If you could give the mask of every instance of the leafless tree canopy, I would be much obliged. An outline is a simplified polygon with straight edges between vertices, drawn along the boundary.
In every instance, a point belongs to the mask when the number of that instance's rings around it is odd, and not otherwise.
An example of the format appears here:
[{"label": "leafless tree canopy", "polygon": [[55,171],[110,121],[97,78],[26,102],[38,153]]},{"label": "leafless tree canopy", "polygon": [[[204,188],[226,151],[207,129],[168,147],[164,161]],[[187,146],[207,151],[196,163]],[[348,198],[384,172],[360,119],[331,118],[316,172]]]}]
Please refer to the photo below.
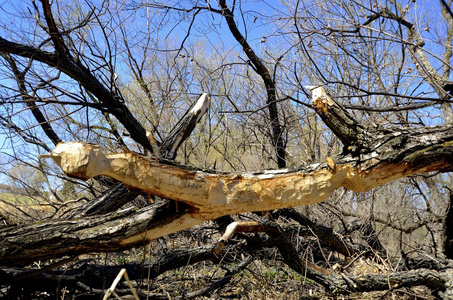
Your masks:
[{"label": "leafless tree canopy", "polygon": [[[426,1],[345,1],[341,0],[235,1],[15,1],[5,0],[0,9],[0,266],[0,294],[11,299],[41,297],[100,297],[124,266],[141,297],[160,299],[233,296],[238,285],[237,295],[256,292],[237,283],[239,276],[269,283],[285,276],[285,293],[299,299],[313,292],[333,296],[370,291],[383,298],[401,295],[416,297],[453,297],[453,218],[452,214],[453,122],[451,65],[453,36],[452,0]],[[188,266],[200,284],[175,284],[174,272],[190,273]]]}]

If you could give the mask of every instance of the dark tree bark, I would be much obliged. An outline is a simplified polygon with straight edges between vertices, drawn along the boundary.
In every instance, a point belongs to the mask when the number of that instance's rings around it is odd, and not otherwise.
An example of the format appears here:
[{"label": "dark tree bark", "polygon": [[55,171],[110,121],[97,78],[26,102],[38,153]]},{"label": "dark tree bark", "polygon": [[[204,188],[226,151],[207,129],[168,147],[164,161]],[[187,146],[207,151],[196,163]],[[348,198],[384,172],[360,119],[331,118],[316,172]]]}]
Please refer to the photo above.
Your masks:
[{"label": "dark tree bark", "polygon": [[[209,219],[215,219],[224,215],[252,211],[262,211],[323,201],[338,188],[345,187],[359,192],[365,191],[402,177],[429,171],[450,171],[453,166],[453,130],[451,125],[442,125],[413,128],[399,128],[395,130],[374,130],[372,134],[363,134],[366,140],[355,143],[355,149],[350,149],[350,144],[344,147],[352,152],[343,154],[322,164],[308,165],[295,170],[286,170],[249,174],[231,174],[208,172],[162,162],[151,161],[134,153],[124,153],[104,155],[99,148],[78,143],[64,144],[51,155],[67,174],[81,178],[88,178],[98,175],[107,175],[141,191],[177,201],[169,207],[160,204],[143,210],[114,213],[100,217],[69,220],[53,220],[15,227],[0,228],[0,264],[25,264],[38,259],[53,258],[96,251],[114,251],[141,245],[144,240],[154,239],[195,225]],[[325,105],[318,104],[326,118],[337,115],[325,113],[338,103],[330,102],[328,95],[321,95],[315,101],[323,101]],[[347,122],[336,120],[344,123],[348,135],[362,133],[353,126],[348,127]],[[340,130],[339,135],[345,134]]]},{"label": "dark tree bark", "polygon": [[65,218],[72,219],[70,218],[81,217],[99,215],[110,213],[115,211],[124,205],[134,200],[138,195],[143,194],[136,190],[130,190],[120,182],[116,182],[113,186],[110,187],[99,196],[93,199],[86,204],[67,214],[65,214]]},{"label": "dark tree bark", "polygon": [[312,231],[315,236],[322,242],[328,245],[331,249],[348,257],[354,255],[359,251],[358,247],[350,244],[343,238],[339,234],[335,233],[332,229],[321,225],[316,224],[308,218],[291,207],[287,209],[280,209],[279,212],[282,215],[292,219],[302,225],[308,226]]},{"label": "dark tree bark", "polygon": [[286,168],[286,153],[282,127],[280,124],[278,112],[276,88],[276,84],[268,69],[249,44],[246,38],[242,35],[237,26],[232,12],[228,7],[225,0],[220,0],[219,4],[222,10],[221,12],[226,21],[231,32],[234,37],[241,46],[251,63],[255,71],[263,80],[265,87],[266,87],[268,108],[272,132],[272,142],[275,148],[277,157],[277,164],[279,168]]},{"label": "dark tree bark", "polygon": [[216,263],[220,262],[221,257],[213,254],[210,247],[201,247],[192,249],[178,250],[153,258],[153,260],[144,264],[129,264],[114,266],[102,266],[94,265],[89,262],[80,261],[75,264],[68,270],[50,270],[46,268],[39,270],[30,270],[12,267],[4,268],[0,269],[0,279],[1,285],[11,285],[8,296],[30,295],[37,291],[53,293],[60,287],[65,287],[71,290],[81,290],[80,283],[91,289],[98,290],[100,294],[104,294],[106,285],[109,287],[122,268],[126,268],[128,275],[131,280],[149,279],[153,280],[166,271],[175,269],[199,262],[204,261],[210,261]]},{"label": "dark tree bark", "polygon": [[34,97],[30,96],[27,91],[25,78],[26,70],[21,72],[18,67],[15,60],[11,56],[9,53],[0,52],[0,54],[9,64],[14,74],[19,91],[24,102],[30,109],[32,113],[36,120],[52,143],[55,145],[62,141],[53,129],[49,121],[45,117],[37,105]]},{"label": "dark tree bark", "polygon": [[[108,176],[123,183],[114,186],[89,204],[59,220],[43,220],[30,224],[7,226],[0,229],[0,265],[5,266],[0,273],[2,281],[15,287],[31,278],[41,285],[56,284],[64,280],[73,284],[79,279],[76,269],[59,273],[61,281],[55,282],[55,273],[46,270],[18,271],[15,267],[28,265],[37,260],[71,258],[87,253],[117,251],[141,246],[148,241],[191,227],[206,220],[231,221],[229,214],[285,208],[324,201],[336,190],[344,187],[360,193],[403,177],[424,172],[447,172],[453,169],[453,125],[380,129],[363,126],[322,88],[314,89],[313,107],[326,125],[343,142],[343,152],[325,162],[302,166],[294,170],[263,171],[252,173],[227,173],[201,170],[185,166],[179,166],[171,162],[181,144],[189,135],[207,108],[206,102],[194,105],[177,124],[160,146],[138,121],[125,104],[120,92],[108,86],[71,53],[53,17],[49,1],[42,0],[44,14],[54,51],[48,52],[35,47],[15,43],[0,37],[0,52],[14,73],[20,94],[48,137],[58,146],[49,154],[67,175],[87,180],[96,176]],[[11,55],[17,55],[29,60],[30,64],[37,61],[59,70],[77,82],[98,101],[87,105],[115,116],[136,142],[155,155],[151,159],[132,152],[106,154],[99,147],[76,142],[63,144],[36,105],[35,99],[29,97],[24,81],[25,72],[18,69]],[[294,270],[312,279],[333,293],[376,290],[421,285],[450,294],[452,285],[451,268],[432,270],[423,269],[379,275],[350,276],[341,271],[324,270],[305,262],[280,225],[273,221],[268,220],[256,223],[258,227],[268,235],[268,243],[277,247],[283,261]],[[250,65],[263,80],[267,94],[267,104],[271,126],[271,139],[276,151],[278,168],[286,167],[283,130],[279,120],[275,81],[265,64],[257,55],[236,26],[233,13],[224,1],[220,1],[221,12],[231,32],[247,56]],[[439,94],[439,101],[450,99],[450,83],[436,74],[422,50],[423,42],[406,19],[383,10],[366,21],[371,22],[381,17],[393,19],[409,29],[409,52],[419,71]],[[150,279],[172,268],[202,260],[218,261],[218,257],[208,248],[198,252],[189,250],[160,256],[158,266],[149,266]],[[318,238],[328,244],[339,253],[350,255],[357,252],[354,246],[343,242],[341,237],[290,209],[280,212],[309,227]],[[149,207],[112,212],[136,197],[139,193],[166,198],[170,201],[158,201]],[[207,293],[231,280],[231,276],[246,267],[253,259],[248,258],[234,268],[222,279],[206,289],[186,294],[188,298]],[[452,235],[449,211],[446,222],[446,256],[450,257]],[[144,271],[136,267],[130,270],[134,275]],[[255,248],[265,245],[262,240]],[[93,272],[88,278],[96,278]]]},{"label": "dark tree bark", "polygon": [[[300,258],[302,254],[297,252],[291,242],[278,224],[269,220],[256,223],[258,229],[265,232],[269,238],[256,240],[241,247],[241,253],[250,253],[250,257],[244,260],[231,270],[221,279],[209,286],[197,291],[184,293],[189,298],[205,294],[228,283],[233,275],[245,268],[253,259],[259,259],[255,254],[269,246],[274,246],[278,249],[283,261],[296,271],[321,285],[332,294],[337,294],[386,290],[390,287],[394,289],[423,285],[428,287],[434,292],[440,292],[447,300],[451,292],[452,275],[448,266],[436,270],[422,269],[384,274],[374,274],[355,276],[348,275],[343,270],[326,270]],[[58,265],[72,262],[74,258],[67,259],[40,270],[29,270],[13,267],[3,267],[0,271],[0,280],[3,285],[11,285],[8,296],[12,296],[32,294],[35,290],[53,292],[63,286],[69,289],[79,289],[83,287],[91,289],[96,293],[102,294],[102,287],[110,284],[122,268],[126,268],[131,280],[149,279],[153,280],[166,271],[182,267],[202,261],[210,261],[215,263],[235,261],[233,248],[238,246],[233,244],[217,255],[212,250],[214,246],[177,250],[153,258],[151,262],[143,264],[129,264],[118,266],[101,266],[93,265],[88,262],[79,262],[68,270],[50,270]],[[233,253],[229,257],[228,253]]]},{"label": "dark tree bark", "polygon": [[187,207],[180,202],[177,208],[174,204],[168,205],[165,201],[139,210],[130,209],[103,215],[69,220],[44,220],[34,224],[9,226],[1,229],[0,240],[4,247],[0,251],[0,265],[18,265],[23,266],[41,259],[53,259],[67,255],[71,256],[84,253],[95,252],[105,252],[118,251],[142,246],[146,240],[146,236],[130,245],[120,243],[126,236],[134,236],[152,228],[157,228],[185,215]]},{"label": "dark tree bark", "polygon": [[130,134],[131,138],[148,150],[152,152],[153,150],[149,140],[146,135],[146,131],[126,106],[120,95],[111,91],[100,82],[81,62],[70,56],[63,56],[53,53],[41,50],[33,47],[12,42],[0,37],[0,52],[14,54],[27,58],[42,62],[61,71],[81,84],[85,89],[96,97],[102,105],[98,106],[100,110],[107,111],[116,117],[127,130]]},{"label": "dark tree bark", "polygon": [[451,190],[449,193],[448,201],[449,201],[446,215],[443,223],[444,231],[444,252],[445,256],[449,259],[453,259],[453,206],[452,208],[453,202],[453,194]]},{"label": "dark tree bark", "polygon": [[210,104],[210,99],[209,94],[203,93],[199,98],[186,112],[172,129],[168,135],[168,136],[162,143],[159,148],[163,158],[170,160],[174,160],[176,158],[177,152],[183,142],[189,137],[196,125],[200,120],[203,115],[208,111]]}]

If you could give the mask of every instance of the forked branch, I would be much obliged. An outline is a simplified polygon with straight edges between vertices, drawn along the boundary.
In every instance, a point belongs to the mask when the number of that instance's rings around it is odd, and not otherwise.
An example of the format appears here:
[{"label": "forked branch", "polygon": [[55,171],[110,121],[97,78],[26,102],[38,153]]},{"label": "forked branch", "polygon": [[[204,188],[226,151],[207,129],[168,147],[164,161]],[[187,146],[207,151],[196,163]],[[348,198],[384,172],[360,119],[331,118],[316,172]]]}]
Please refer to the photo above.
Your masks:
[{"label": "forked branch", "polygon": [[[344,140],[346,146],[355,148],[334,158],[328,158],[327,162],[303,166],[296,170],[287,170],[265,171],[253,173],[222,173],[201,170],[175,165],[165,161],[150,160],[135,153],[122,153],[106,154],[97,146],[74,142],[59,144],[47,157],[52,157],[67,175],[85,179],[100,175],[108,176],[120,181],[126,185],[144,192],[186,203],[191,217],[200,220],[211,220],[224,215],[247,212],[268,210],[310,204],[324,201],[338,188],[344,187],[357,192],[363,192],[400,178],[424,172],[451,170],[453,161],[453,133],[450,125],[380,131],[374,130],[372,139],[365,129],[348,115],[340,113],[331,113],[331,108],[341,110],[341,106],[336,102],[329,103],[330,99],[323,89],[319,89],[314,92],[315,106],[325,122]],[[162,232],[163,236],[171,232]],[[156,237],[155,232],[149,236]],[[187,228],[183,226],[178,230]]]},{"label": "forked branch", "polygon": [[[344,153],[323,163],[307,165],[294,170],[263,171],[252,173],[224,173],[201,170],[173,164],[168,161],[151,160],[132,152],[105,154],[100,147],[77,142],[61,143],[48,155],[70,176],[86,179],[99,175],[109,176],[122,182],[129,187],[181,202],[171,207],[161,205],[136,211],[120,212],[92,219],[84,218],[76,220],[49,221],[28,225],[20,230],[15,229],[13,237],[8,227],[0,230],[0,263],[22,262],[55,256],[72,255],[96,251],[113,251],[141,245],[144,240],[150,240],[191,227],[206,220],[212,220],[224,215],[246,212],[269,210],[321,202],[328,198],[336,189],[343,187],[358,192],[363,192],[400,178],[424,172],[451,171],[453,167],[453,125],[426,127],[376,131],[372,139],[364,138],[369,147],[355,153]],[[327,118],[342,117],[338,114],[326,114]]]}]

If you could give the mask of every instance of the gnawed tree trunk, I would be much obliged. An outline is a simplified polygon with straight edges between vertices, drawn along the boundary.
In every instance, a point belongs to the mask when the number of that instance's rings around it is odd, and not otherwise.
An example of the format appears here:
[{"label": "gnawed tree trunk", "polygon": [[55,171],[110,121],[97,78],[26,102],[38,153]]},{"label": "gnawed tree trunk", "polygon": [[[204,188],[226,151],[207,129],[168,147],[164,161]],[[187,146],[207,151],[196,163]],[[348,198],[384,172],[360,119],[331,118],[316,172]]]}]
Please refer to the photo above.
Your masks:
[{"label": "gnawed tree trunk", "polygon": [[[200,97],[190,107],[176,124],[162,143],[158,145],[151,133],[146,133],[153,147],[153,154],[157,157],[162,157],[169,160],[173,160],[176,156],[177,152],[182,144],[190,135],[197,124],[209,109],[210,103],[210,96],[206,93],[202,93]],[[99,196],[76,210],[68,214],[66,218],[72,218],[82,216],[88,216],[108,213],[114,211],[127,203],[132,201],[139,195],[144,193],[136,189],[130,190],[120,182],[116,182]]]},{"label": "gnawed tree trunk", "polygon": [[1,265],[25,264],[38,259],[80,254],[95,251],[113,251],[142,245],[144,240],[150,240],[191,227],[206,220],[211,220],[224,215],[296,206],[324,201],[338,188],[344,187],[357,192],[362,192],[406,176],[426,172],[451,170],[453,165],[453,127],[449,125],[378,130],[365,128],[353,120],[342,107],[326,94],[322,87],[314,91],[313,104],[324,121],[345,144],[345,152],[333,159],[328,157],[327,162],[300,167],[296,170],[281,170],[252,173],[223,173],[199,170],[183,166],[178,166],[166,161],[151,160],[134,153],[125,153],[104,154],[99,146],[73,142],[60,144],[48,155],[70,176],[86,179],[99,175],[106,175],[122,182],[127,186],[147,193],[182,202],[171,207],[157,206],[136,211],[120,212],[104,216],[102,222],[98,219],[54,220],[18,227],[0,229]]},{"label": "gnawed tree trunk", "polygon": [[[83,96],[88,95],[93,100],[71,103],[93,108],[105,113],[108,124],[112,123],[107,114],[114,115],[134,140],[155,156],[155,161],[133,153],[109,154],[95,146],[78,143],[60,144],[49,156],[56,160],[68,175],[86,179],[96,175],[109,176],[126,184],[118,183],[104,194],[77,210],[63,215],[67,220],[44,220],[31,224],[0,229],[1,261],[3,265],[26,265],[36,260],[68,256],[74,260],[80,253],[116,251],[142,245],[148,240],[221,216],[224,221],[232,213],[287,207],[323,201],[337,189],[343,187],[356,191],[364,191],[401,177],[427,171],[451,171],[451,126],[378,130],[361,125],[320,88],[314,90],[314,106],[325,123],[344,144],[344,152],[320,164],[303,166],[295,170],[266,171],[253,173],[219,173],[178,166],[171,162],[179,146],[199,119],[189,118],[181,120],[170,134],[174,139],[166,139],[159,145],[127,107],[117,84],[112,59],[92,52],[92,59],[72,47],[71,36],[79,36],[74,29],[54,20],[49,1],[42,0],[42,11],[35,6],[38,25],[50,35],[37,47],[17,43],[20,35],[12,35],[13,42],[0,37],[0,51],[13,73],[21,96],[49,138],[56,144],[61,141],[51,127],[52,114],[42,114],[36,104],[48,105],[32,95],[47,95],[39,85],[47,85],[53,90],[52,79],[39,78],[35,87],[24,80],[26,74],[42,75],[31,68],[32,64],[42,63],[57,71],[62,72],[77,82]],[[452,283],[451,265],[445,264],[445,268],[364,276],[349,276],[340,271],[318,274],[305,267],[301,251],[290,239],[305,230],[331,246],[337,252],[347,256],[354,252],[359,253],[352,245],[342,244],[341,237],[287,208],[286,216],[310,227],[288,233],[284,226],[273,221],[258,223],[266,234],[255,236],[259,248],[266,242],[278,248],[283,259],[287,265],[319,283],[331,291],[366,291],[424,284],[434,290],[446,290],[446,299],[449,295]],[[270,64],[273,59],[269,52],[260,59],[235,24],[234,13],[239,6],[232,5],[230,10],[225,1],[219,1],[220,10],[209,5],[196,7],[190,27],[201,10],[220,13],[248,58],[246,62],[262,77],[267,94],[267,107],[269,111],[271,140],[276,151],[279,168],[286,167],[284,127],[279,121],[280,116],[277,107],[277,77],[279,65],[288,52],[276,59],[272,77]],[[410,30],[407,40],[400,34],[403,51],[407,49],[419,73],[436,91],[445,116],[452,116],[451,104],[441,101],[451,99],[449,80],[451,51],[448,47],[444,57],[444,75],[438,77],[422,48],[424,43],[419,28],[384,7],[380,12],[374,13],[363,24],[353,23],[354,31],[341,29],[340,34],[360,33],[361,29],[380,18],[391,18]],[[165,201],[158,200],[150,207],[112,212],[131,200],[136,194],[165,196],[171,200]],[[208,246],[200,256],[190,250],[178,253],[167,266],[179,259],[177,266],[185,265],[203,256],[203,261],[215,257]],[[48,277],[39,283],[44,287],[54,278],[53,290],[57,290],[69,272],[53,273],[42,268],[37,272]],[[1,281],[19,287],[15,296],[21,295],[20,277],[6,276],[4,267],[0,272]],[[224,278],[223,282],[231,279],[231,275],[248,265],[252,260],[241,255],[242,262],[236,265]],[[392,102],[387,88],[378,79],[378,95],[382,93]],[[299,18],[296,8],[294,19],[302,47],[306,38],[300,34],[297,23]],[[118,139],[119,145],[125,146],[115,126],[111,126],[113,136]],[[205,294],[209,288],[188,294],[183,292],[183,298]],[[142,87],[146,78],[141,74],[135,77]],[[80,24],[80,28],[86,26],[94,10]],[[12,55],[22,57],[18,68]],[[452,35],[449,29],[446,45],[451,45]],[[10,120],[4,119],[5,128],[12,128]],[[34,144],[47,147],[42,141],[32,140]],[[158,268],[163,265],[162,256],[157,260]],[[379,76],[373,56],[373,71]],[[151,90],[144,90],[151,102]],[[131,56],[139,72],[143,70]],[[450,237],[448,230],[451,226],[446,223],[446,235]],[[396,99],[399,84],[394,84]],[[333,28],[329,25],[326,30],[331,35]],[[110,30],[99,21],[100,28]],[[142,267],[136,267],[137,272],[142,273]],[[69,259],[64,259],[54,265],[61,264]],[[33,274],[22,274],[29,279]],[[326,82],[335,82],[322,76]],[[167,11],[177,7],[164,7]],[[398,76],[404,66],[402,61]],[[40,21],[40,12],[45,15]],[[403,110],[410,106],[399,106]],[[109,44],[108,33],[105,40]],[[96,274],[90,278],[97,280]]]}]

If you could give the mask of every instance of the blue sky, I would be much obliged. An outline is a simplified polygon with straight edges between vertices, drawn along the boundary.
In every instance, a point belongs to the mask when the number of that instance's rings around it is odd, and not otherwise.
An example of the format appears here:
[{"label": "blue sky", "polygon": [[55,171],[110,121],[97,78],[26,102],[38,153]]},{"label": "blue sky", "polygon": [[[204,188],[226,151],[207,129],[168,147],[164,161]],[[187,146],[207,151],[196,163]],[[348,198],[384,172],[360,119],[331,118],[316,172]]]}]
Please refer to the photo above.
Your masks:
[{"label": "blue sky", "polygon": [[[3,0],[0,4],[0,27],[7,30],[0,29],[0,36],[9,40],[36,45],[40,43],[43,37],[48,38],[35,24],[33,19],[29,19],[35,12],[31,1]],[[227,25],[218,15],[213,18],[210,14],[199,15],[195,26],[191,29],[191,34],[186,43],[189,44],[201,39],[211,42],[211,47],[222,46],[226,48],[236,48],[240,51],[239,47],[229,31]],[[262,2],[250,1],[252,2],[244,1],[241,7],[247,13],[242,16],[248,27],[247,34],[251,44],[254,46],[260,45],[260,40],[266,33],[269,29],[267,25],[263,23],[261,16],[255,20],[253,16],[260,16],[256,12],[265,15],[270,6],[266,5]],[[169,29],[160,32],[154,37],[157,39],[163,39],[167,38],[167,34],[171,33],[171,38],[177,38],[180,42],[186,36],[188,23],[183,22],[174,26],[169,26]],[[7,155],[0,155],[0,162],[11,160],[7,157],[14,154],[9,133],[0,132],[0,152]],[[145,20],[135,16],[131,17],[132,19],[127,18],[126,21],[134,20],[130,25],[132,31],[140,32],[146,25]],[[9,72],[4,72],[0,77],[0,86],[12,87],[16,88],[15,80],[9,79]],[[30,123],[35,123],[32,114],[23,112],[19,115],[23,122],[29,119]],[[116,72],[121,75],[127,73],[122,71],[125,67],[120,59],[117,59]],[[34,131],[45,140],[48,140],[40,131],[39,126],[34,128]],[[268,1],[269,4],[275,7],[279,5],[278,2]],[[5,107],[0,107],[0,114],[6,114]],[[53,5],[53,9],[56,4],[62,5],[62,1],[56,1]],[[124,11],[122,15],[133,14],[133,12]],[[36,151],[36,146],[31,146],[30,152]],[[209,34],[206,34],[205,28],[213,31]],[[142,8],[138,15],[143,14],[145,10]],[[123,75],[122,80],[127,82],[127,78]],[[98,41],[103,42],[102,36],[100,36]],[[35,2],[40,7],[39,0]],[[220,40],[216,34],[220,33]],[[16,138],[15,143],[21,140]],[[240,25],[241,29],[243,29],[241,22]],[[52,145],[49,141],[47,145]],[[4,67],[0,66],[1,71]]]},{"label": "blue sky", "polygon": [[[238,18],[238,24],[243,34],[247,36],[249,42],[260,54],[268,47],[280,50],[277,43],[282,41],[277,33],[274,38],[270,36],[275,33],[274,24],[270,23],[267,15],[272,14],[277,10],[284,10],[283,6],[277,1],[242,1],[243,18]],[[194,43],[201,40],[205,40],[207,45],[206,51],[213,51],[218,47],[221,51],[234,49],[241,53],[240,46],[233,38],[224,20],[217,16],[201,12],[197,17],[197,22],[192,29],[191,36],[187,39],[187,44]],[[0,0],[0,35],[8,39],[18,40],[17,36],[12,36],[13,33],[5,29],[15,28],[16,33],[26,32],[27,36],[20,41],[37,44],[42,40],[34,36],[35,32],[33,27],[21,17],[20,11],[24,14],[29,14],[28,7],[33,12],[31,1]],[[414,19],[420,27],[430,26],[431,30],[425,30],[421,33],[428,42],[426,46],[427,50],[438,52],[435,41],[439,38],[434,34],[437,30],[442,31],[444,25],[438,21],[440,17],[437,13],[440,1],[418,1],[414,4],[412,0],[402,1],[402,5],[410,5],[409,15],[415,13],[421,16],[420,20]],[[156,34],[155,38],[161,40],[173,38],[181,42],[185,36],[190,22],[190,18],[180,24],[174,23],[166,29]],[[130,36],[142,31],[146,33],[144,20],[139,17],[147,12],[143,8],[134,20],[132,11],[123,11],[124,15],[132,15],[125,22],[131,22]],[[0,132],[0,152],[11,153],[11,149],[5,142],[8,137]],[[127,81],[125,66],[119,58],[116,67],[116,72],[122,77],[123,81]],[[0,74],[0,85],[14,86],[14,82],[7,79],[4,74]],[[54,5],[63,5],[61,1],[54,1]],[[428,17],[433,18],[434,22],[426,22]],[[263,37],[267,37],[266,43],[261,42]],[[112,7],[118,2],[111,1]],[[4,113],[3,108],[0,106],[0,113]],[[39,133],[40,127],[34,129]],[[247,27],[247,31],[244,30],[244,23]],[[101,36],[98,41],[103,41]],[[25,113],[20,116],[27,116]],[[242,53],[240,57],[245,57]],[[39,1],[35,2],[40,5]],[[0,65],[0,73],[2,68]]]}]

